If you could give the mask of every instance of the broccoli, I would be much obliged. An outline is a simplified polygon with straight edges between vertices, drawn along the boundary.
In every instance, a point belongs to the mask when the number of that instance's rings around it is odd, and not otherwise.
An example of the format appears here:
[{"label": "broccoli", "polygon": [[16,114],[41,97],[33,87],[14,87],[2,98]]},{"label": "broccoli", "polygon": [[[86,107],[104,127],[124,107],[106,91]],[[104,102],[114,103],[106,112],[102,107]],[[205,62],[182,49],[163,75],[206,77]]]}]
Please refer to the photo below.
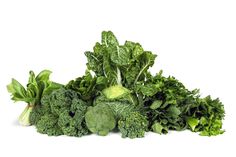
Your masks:
[{"label": "broccoli", "polygon": [[120,119],[118,122],[118,127],[121,133],[123,138],[127,137],[132,138],[137,138],[144,137],[145,131],[147,131],[148,127],[148,123],[147,118],[138,112],[130,112],[132,113],[128,114]]},{"label": "broccoli", "polygon": [[109,132],[110,131],[114,129],[116,125],[116,120],[114,115],[112,111],[108,105],[104,104],[99,104],[93,107],[89,107],[87,113],[85,114],[85,118],[86,124],[88,128],[91,132],[96,133],[99,135],[104,136],[108,134]]}]

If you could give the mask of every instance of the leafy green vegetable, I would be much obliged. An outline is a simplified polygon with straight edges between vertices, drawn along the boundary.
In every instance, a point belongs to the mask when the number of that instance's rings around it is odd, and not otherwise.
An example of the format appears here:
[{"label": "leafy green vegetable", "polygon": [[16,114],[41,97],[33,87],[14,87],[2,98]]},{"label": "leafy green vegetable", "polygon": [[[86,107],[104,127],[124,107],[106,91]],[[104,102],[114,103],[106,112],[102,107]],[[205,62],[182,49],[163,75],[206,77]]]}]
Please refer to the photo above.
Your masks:
[{"label": "leafy green vegetable", "polygon": [[[136,91],[141,92],[145,96],[144,101],[145,106],[149,119],[150,124],[153,131],[159,133],[164,133],[168,130],[183,130],[188,128],[195,132],[201,132],[200,135],[208,135],[208,136],[220,134],[224,132],[221,128],[222,128],[222,121],[224,117],[224,109],[222,103],[218,100],[220,99],[212,100],[209,96],[205,98],[200,98],[199,94],[199,90],[196,89],[192,91],[190,91],[181,83],[173,77],[167,77],[162,76],[162,70],[155,76],[149,76],[143,85],[136,85]],[[161,128],[165,128],[164,130]]]},{"label": "leafy green vegetable", "polygon": [[123,138],[127,137],[132,138],[137,138],[144,137],[144,135],[147,130],[148,126],[148,122],[145,116],[142,115],[138,112],[131,112],[130,114],[126,116],[121,118],[118,122],[118,127],[121,133]]},{"label": "leafy green vegetable", "polygon": [[49,77],[51,73],[51,71],[47,70],[42,70],[35,78],[35,75],[33,71],[29,71],[29,78],[28,83],[26,88],[21,85],[17,80],[13,79],[12,78],[12,82],[8,85],[7,86],[8,91],[12,96],[12,100],[17,101],[23,101],[27,103],[28,104],[23,112],[20,116],[19,119],[19,123],[22,125],[30,125],[30,122],[29,117],[31,112],[36,105],[40,105],[40,101],[42,96],[46,94],[49,94],[54,90],[59,88],[63,85],[56,83],[49,80]]},{"label": "leafy green vegetable", "polygon": [[76,78],[75,80],[71,80],[66,86],[67,89],[70,89],[76,91],[81,99],[88,102],[92,103],[93,99],[98,95],[99,91],[100,91],[107,87],[107,80],[106,78],[102,76],[98,77],[93,77],[89,71],[87,70],[84,76]]},{"label": "leafy green vegetable", "polygon": [[[186,128],[186,122],[184,118],[183,112],[184,108],[190,105],[195,102],[197,90],[191,91],[187,90],[182,83],[181,83],[173,77],[167,77],[162,76],[162,71],[155,76],[148,76],[147,80],[141,84],[137,85],[135,90],[141,93],[144,97],[144,106],[148,116],[149,122],[151,127],[156,123],[167,129],[160,129],[164,132],[161,133],[166,133],[166,131],[170,129],[173,130],[182,130]],[[156,132],[160,133],[159,131]]]},{"label": "leafy green vegetable", "polygon": [[38,132],[44,134],[46,134],[50,136],[58,136],[63,134],[61,129],[59,127],[57,123],[58,123],[58,117],[55,115],[51,113],[47,113],[43,115],[40,118],[40,119],[37,123],[36,127]]},{"label": "leafy green vegetable", "polygon": [[188,119],[187,117],[187,122],[189,126],[190,126],[192,131],[194,131],[196,126],[199,124],[199,120],[195,118],[189,117]]},{"label": "leafy green vegetable", "polygon": [[31,112],[32,112],[33,108],[32,106],[28,105],[27,105],[21,114],[18,119],[20,124],[26,126],[30,125],[31,124],[30,121],[29,117]]},{"label": "leafy green vegetable", "polygon": [[156,122],[153,122],[155,123],[151,126],[151,130],[156,133],[160,134],[164,133],[168,133],[166,132],[168,131],[166,127],[163,127],[160,123]]},{"label": "leafy green vegetable", "polygon": [[71,111],[67,110],[64,111],[59,115],[58,124],[62,131],[64,135],[72,136],[76,136],[80,137],[89,133],[84,120],[85,114],[87,107],[83,101],[74,99],[71,107],[73,108],[73,106],[76,107],[73,112],[73,109],[69,110]]},{"label": "leafy green vegetable", "polygon": [[154,100],[150,106],[150,109],[154,110],[158,108],[162,105],[162,101],[160,100],[155,100],[155,102]]},{"label": "leafy green vegetable", "polygon": [[31,123],[35,125],[39,133],[48,134],[49,136],[54,135],[62,135],[75,136],[79,137],[88,134],[88,130],[85,123],[85,114],[87,110],[87,104],[82,100],[78,98],[78,94],[74,91],[68,89],[62,88],[59,89],[54,91],[49,95],[44,96],[41,101],[42,103],[43,104],[35,108],[32,112],[30,116],[30,119]]},{"label": "leafy green vegetable", "polygon": [[102,42],[100,43],[97,42],[94,47],[94,52],[87,51],[85,54],[88,60],[87,67],[90,70],[94,71],[96,76],[102,76],[106,78],[108,83],[107,84],[108,87],[114,85],[123,85],[124,87],[131,88],[139,81],[144,81],[146,76],[148,72],[147,73],[148,68],[152,66],[156,57],[152,52],[148,51],[144,51],[140,44],[128,41],[126,41],[124,45],[119,45],[117,40],[113,33],[109,31],[107,32],[103,31],[102,34]]},{"label": "leafy green vegetable", "polygon": [[116,125],[116,122],[115,117],[110,107],[105,104],[100,104],[93,107],[89,107],[87,113],[86,112],[85,117],[86,123],[88,128],[91,132],[96,133],[99,135],[104,136],[108,134],[109,132],[110,131],[114,129]]},{"label": "leafy green vegetable", "polygon": [[[207,136],[209,136],[221,134],[225,131],[221,129],[222,127],[222,120],[224,117],[225,112],[224,109],[223,104],[218,100],[220,99],[214,99],[214,100],[209,96],[208,96],[204,98],[199,98],[197,99],[195,104],[189,107],[188,111],[186,112],[187,120],[187,121],[189,125],[193,131],[200,132],[200,135]],[[194,126],[194,130],[193,128]]]},{"label": "leafy green vegetable", "polygon": [[122,86],[120,85],[115,85],[117,86],[112,86],[103,90],[102,92],[107,99],[117,99],[124,96],[124,95],[129,94],[130,94],[130,91]]},{"label": "leafy green vegetable", "polygon": [[[110,107],[114,114],[116,119],[118,120],[123,116],[124,116],[130,112],[134,111],[138,111],[140,107],[137,102],[137,98],[133,95],[131,94],[129,90],[125,88],[118,85],[116,86],[112,86],[103,90],[101,95],[96,98],[94,102],[94,105],[104,104]],[[117,90],[117,94],[116,92]]]},{"label": "leafy green vegetable", "polygon": [[113,130],[119,130],[123,137],[135,138],[144,137],[145,132],[151,131],[160,134],[166,134],[170,130],[183,130],[188,129],[194,132],[198,132],[203,136],[209,136],[218,135],[223,133],[222,127],[225,114],[224,106],[219,99],[213,99],[209,96],[202,98],[199,93],[199,89],[189,90],[178,80],[172,76],[164,77],[161,71],[153,76],[148,70],[153,66],[157,56],[150,51],[146,51],[139,43],[130,41],[120,44],[114,34],[110,31],[102,31],[101,42],[96,42],[93,51],[86,51],[85,56],[87,57],[86,70],[84,75],[72,80],[65,86],[55,83],[49,80],[51,72],[47,70],[41,72],[36,76],[31,70],[28,83],[26,88],[13,78],[11,83],[7,87],[8,91],[12,94],[12,101],[25,101],[28,105],[20,117],[20,123],[27,125],[32,124],[36,126],[38,132],[52,136],[64,135],[80,137],[89,133],[89,131],[104,136]]}]

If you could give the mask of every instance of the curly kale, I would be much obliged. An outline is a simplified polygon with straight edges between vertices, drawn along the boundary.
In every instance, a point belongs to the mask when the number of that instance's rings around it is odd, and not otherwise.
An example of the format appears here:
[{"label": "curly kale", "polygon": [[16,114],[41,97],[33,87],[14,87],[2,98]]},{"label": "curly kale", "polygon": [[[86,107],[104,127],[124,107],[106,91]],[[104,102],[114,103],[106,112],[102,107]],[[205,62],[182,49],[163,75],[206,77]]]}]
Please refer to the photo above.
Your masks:
[{"label": "curly kale", "polygon": [[118,127],[121,133],[123,138],[127,137],[132,138],[137,138],[144,137],[144,135],[148,128],[148,122],[147,118],[138,112],[131,112],[131,113],[121,118],[118,122]]},{"label": "curly kale", "polygon": [[84,118],[85,120],[85,114],[87,109],[87,105],[82,100],[78,99],[73,99],[70,110],[65,110],[59,115],[58,124],[64,134],[65,135],[72,136],[76,136],[80,137],[84,135],[88,134],[88,130],[85,123]]},{"label": "curly kale", "polygon": [[62,135],[63,133],[61,129],[59,127],[57,123],[58,121],[58,117],[55,115],[48,113],[44,115],[43,115],[37,123],[36,126],[38,132],[44,134],[46,134],[50,136],[55,136]]},{"label": "curly kale", "polygon": [[85,120],[84,116],[87,108],[87,104],[83,101],[79,99],[77,93],[74,91],[63,88],[56,90],[49,95],[43,97],[41,101],[42,105],[36,107],[32,112],[30,116],[31,123],[35,125],[38,131],[39,132],[44,134],[53,135],[62,135],[77,136],[79,137],[88,134],[88,130],[85,124]]},{"label": "curly kale", "polygon": [[60,115],[64,110],[69,110],[72,104],[73,99],[78,99],[78,97],[77,93],[71,90],[59,89],[61,90],[58,90],[54,92],[50,95],[46,101],[48,101],[43,103],[48,103],[50,107],[52,113],[56,115]]}]

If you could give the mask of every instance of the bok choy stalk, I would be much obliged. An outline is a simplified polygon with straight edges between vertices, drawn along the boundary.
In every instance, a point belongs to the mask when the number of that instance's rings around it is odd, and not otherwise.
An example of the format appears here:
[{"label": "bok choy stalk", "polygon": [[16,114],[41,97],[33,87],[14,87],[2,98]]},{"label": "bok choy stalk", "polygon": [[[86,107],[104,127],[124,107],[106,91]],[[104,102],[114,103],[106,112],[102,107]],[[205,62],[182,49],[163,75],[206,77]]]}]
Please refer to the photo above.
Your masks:
[{"label": "bok choy stalk", "polygon": [[24,126],[28,126],[31,125],[29,119],[30,114],[36,105],[40,105],[41,97],[45,94],[49,94],[54,90],[59,88],[63,85],[50,81],[49,79],[50,75],[52,72],[48,70],[42,70],[36,77],[33,71],[29,71],[29,79],[26,88],[19,83],[18,81],[13,78],[12,81],[7,87],[8,92],[11,93],[12,97],[11,99],[16,102],[18,101],[22,101],[27,103],[27,106],[19,117],[19,123]]}]

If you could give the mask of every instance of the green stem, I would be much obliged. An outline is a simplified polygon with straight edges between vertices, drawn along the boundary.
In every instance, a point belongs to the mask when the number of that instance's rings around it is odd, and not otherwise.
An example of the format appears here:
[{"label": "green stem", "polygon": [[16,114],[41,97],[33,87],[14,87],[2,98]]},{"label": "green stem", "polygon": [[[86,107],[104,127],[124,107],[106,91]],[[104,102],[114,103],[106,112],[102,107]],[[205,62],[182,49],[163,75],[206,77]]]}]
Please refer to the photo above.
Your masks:
[{"label": "green stem", "polygon": [[29,118],[30,114],[32,111],[34,107],[34,105],[32,105],[28,104],[25,108],[23,112],[21,114],[18,119],[19,123],[24,126],[30,126],[31,125],[30,122]]}]

